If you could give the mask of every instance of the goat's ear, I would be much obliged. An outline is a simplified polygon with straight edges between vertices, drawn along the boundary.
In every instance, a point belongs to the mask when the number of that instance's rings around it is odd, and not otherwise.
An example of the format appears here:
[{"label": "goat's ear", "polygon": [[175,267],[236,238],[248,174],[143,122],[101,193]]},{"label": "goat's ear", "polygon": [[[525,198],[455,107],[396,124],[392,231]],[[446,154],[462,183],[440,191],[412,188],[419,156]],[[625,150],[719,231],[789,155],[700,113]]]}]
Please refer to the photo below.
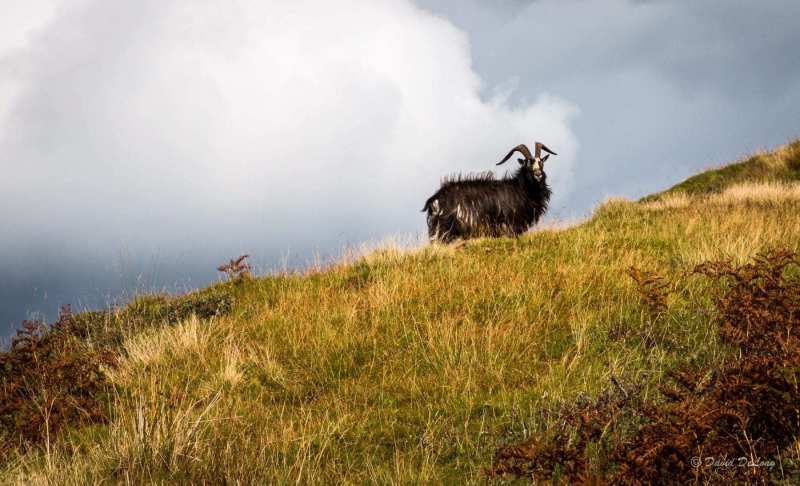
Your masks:
[{"label": "goat's ear", "polygon": [[549,155],[545,155],[541,160],[542,164],[543,163],[548,159],[550,155],[548,154]]},{"label": "goat's ear", "polygon": [[517,159],[517,160],[520,165],[524,165],[526,161],[526,159],[520,158]]}]

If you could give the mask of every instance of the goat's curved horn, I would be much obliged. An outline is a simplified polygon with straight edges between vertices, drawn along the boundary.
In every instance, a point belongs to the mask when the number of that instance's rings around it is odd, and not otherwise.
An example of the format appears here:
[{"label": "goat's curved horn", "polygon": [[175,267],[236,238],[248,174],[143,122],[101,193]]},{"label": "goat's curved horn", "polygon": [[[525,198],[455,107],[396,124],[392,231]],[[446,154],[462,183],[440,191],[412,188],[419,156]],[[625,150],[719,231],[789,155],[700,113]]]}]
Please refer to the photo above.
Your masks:
[{"label": "goat's curved horn", "polygon": [[495,165],[500,165],[504,163],[512,156],[514,152],[520,152],[524,156],[526,160],[533,160],[530,152],[526,145],[520,144],[514,148],[499,162]]},{"label": "goat's curved horn", "polygon": [[539,142],[536,142],[535,147],[535,152],[536,158],[540,158],[541,154],[541,150],[543,150],[548,153],[554,155],[558,155],[558,154],[552,151],[547,147],[543,144]]}]

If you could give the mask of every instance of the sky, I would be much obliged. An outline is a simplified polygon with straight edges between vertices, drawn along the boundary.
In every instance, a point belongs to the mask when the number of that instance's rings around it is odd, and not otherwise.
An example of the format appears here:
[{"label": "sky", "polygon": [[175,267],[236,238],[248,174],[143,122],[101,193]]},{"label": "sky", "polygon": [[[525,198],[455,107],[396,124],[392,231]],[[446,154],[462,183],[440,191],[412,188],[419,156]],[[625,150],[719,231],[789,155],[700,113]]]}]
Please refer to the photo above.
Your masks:
[{"label": "sky", "polygon": [[599,201],[613,194],[634,198],[664,188],[698,171],[800,136],[800,29],[800,3],[793,1],[564,1],[478,0],[202,1],[3,0],[0,31],[0,336],[9,334],[21,320],[38,314],[52,320],[60,304],[89,309],[120,302],[139,291],[184,291],[218,279],[217,265],[246,252],[260,272],[302,267],[318,260],[326,261],[365,241],[419,238],[426,228],[421,206],[446,174],[489,170],[513,145],[541,141],[560,154],[548,161],[548,180],[554,192],[548,219],[585,218]]}]

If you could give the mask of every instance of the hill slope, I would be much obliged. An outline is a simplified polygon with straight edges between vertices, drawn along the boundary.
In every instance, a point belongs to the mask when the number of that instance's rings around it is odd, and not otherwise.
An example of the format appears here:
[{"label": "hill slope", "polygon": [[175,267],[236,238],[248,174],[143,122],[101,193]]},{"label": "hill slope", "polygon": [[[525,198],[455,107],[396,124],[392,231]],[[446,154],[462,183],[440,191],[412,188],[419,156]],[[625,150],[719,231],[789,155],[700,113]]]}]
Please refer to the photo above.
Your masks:
[{"label": "hill slope", "polygon": [[719,193],[735,184],[780,183],[792,183],[800,181],[800,141],[795,141],[769,152],[761,152],[736,162],[697,174],[663,192],[645,197],[643,200],[655,200],[667,195],[682,193],[690,195],[698,195]]},{"label": "hill slope", "polygon": [[[719,283],[685,274],[707,260],[727,260],[741,265],[768,248],[800,249],[800,190],[784,182],[798,179],[800,143],[795,143],[731,166],[695,176],[669,190],[638,202],[608,200],[585,223],[567,229],[541,229],[518,239],[473,240],[460,249],[429,246],[410,251],[387,248],[325,270],[230,281],[184,297],[144,296],[116,313],[67,316],[71,354],[55,353],[66,363],[98,363],[104,396],[59,388],[46,380],[17,394],[25,398],[0,421],[0,441],[6,440],[7,461],[0,471],[0,482],[78,484],[107,481],[225,483],[482,482],[498,448],[549,430],[554,425],[543,411],[604,394],[614,383],[641,386],[645,397],[652,395],[668,371],[689,365],[709,369],[731,358],[730,348],[720,340],[709,311]],[[631,267],[673,283],[661,309],[642,302],[640,288],[629,275]],[[20,447],[13,422],[26,414],[43,417],[27,438],[34,448]],[[75,419],[55,430],[54,408]],[[82,394],[81,409],[69,409],[74,394]]]}]

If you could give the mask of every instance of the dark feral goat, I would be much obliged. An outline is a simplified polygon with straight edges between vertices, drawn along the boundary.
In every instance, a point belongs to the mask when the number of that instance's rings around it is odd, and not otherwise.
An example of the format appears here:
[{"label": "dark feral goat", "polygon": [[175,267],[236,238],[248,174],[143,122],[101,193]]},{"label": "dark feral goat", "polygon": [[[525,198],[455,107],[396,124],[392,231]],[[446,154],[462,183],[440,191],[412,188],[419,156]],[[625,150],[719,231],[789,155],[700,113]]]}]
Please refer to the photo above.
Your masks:
[{"label": "dark feral goat", "polygon": [[[427,200],[422,211],[427,213],[428,234],[431,240],[447,243],[460,239],[480,237],[516,236],[525,232],[545,214],[551,194],[544,170],[544,162],[549,158],[549,154],[557,155],[541,143],[536,142],[534,157],[524,143],[510,151],[497,165],[505,163],[517,151],[525,158],[517,158],[520,166],[514,175],[497,180],[491,172],[466,176],[457,176],[443,181],[439,190]],[[541,158],[542,149],[548,154]]]}]

